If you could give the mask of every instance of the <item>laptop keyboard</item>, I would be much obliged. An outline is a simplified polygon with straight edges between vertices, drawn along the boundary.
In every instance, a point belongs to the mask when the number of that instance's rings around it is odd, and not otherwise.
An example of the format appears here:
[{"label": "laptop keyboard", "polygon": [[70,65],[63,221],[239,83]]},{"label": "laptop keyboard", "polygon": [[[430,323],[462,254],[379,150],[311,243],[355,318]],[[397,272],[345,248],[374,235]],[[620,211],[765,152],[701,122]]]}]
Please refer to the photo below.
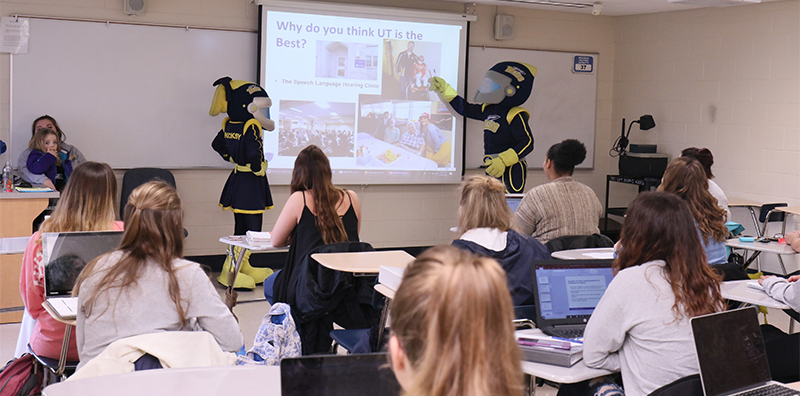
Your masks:
[{"label": "laptop keyboard", "polygon": [[553,336],[570,339],[582,338],[584,333],[584,328],[564,329],[558,329],[552,328],[547,330]]},{"label": "laptop keyboard", "polygon": [[785,396],[796,395],[800,394],[800,391],[776,384],[772,384],[752,390],[736,394],[738,396]]}]

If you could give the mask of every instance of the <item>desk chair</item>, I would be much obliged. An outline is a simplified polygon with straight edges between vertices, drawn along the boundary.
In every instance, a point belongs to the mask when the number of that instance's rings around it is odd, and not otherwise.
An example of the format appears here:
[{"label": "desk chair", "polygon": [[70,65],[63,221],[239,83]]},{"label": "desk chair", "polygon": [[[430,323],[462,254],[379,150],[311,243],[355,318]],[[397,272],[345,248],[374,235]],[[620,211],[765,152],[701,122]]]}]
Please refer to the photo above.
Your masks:
[{"label": "desk chair", "polygon": [[[371,328],[363,328],[361,329],[334,329],[329,334],[333,341],[331,352],[335,354],[337,350],[337,346],[340,346],[350,353],[352,353],[359,342],[366,337],[369,337]],[[382,315],[386,315],[390,304],[387,297],[378,292],[373,290],[372,307],[377,311],[382,312]],[[382,344],[382,340],[378,339],[375,345],[370,345],[372,352],[380,352]]]},{"label": "desk chair", "polygon": [[696,374],[681,378],[669,384],[663,386],[652,392],[649,396],[703,396],[704,394],[701,381],[699,374]]},{"label": "desk chair", "polygon": [[[759,220],[762,224],[761,230],[756,230],[760,237],[767,237],[767,229],[770,222],[781,222],[785,226],[784,220],[786,213],[779,210],[777,208],[789,206],[785,203],[773,203],[769,204],[765,204],[760,208]],[[781,256],[777,255],[778,260],[783,274],[788,274]],[[758,266],[759,273],[761,270],[760,259],[759,257]]]},{"label": "desk chair", "polygon": [[576,249],[587,248],[614,247],[614,243],[610,238],[602,234],[593,234],[591,235],[572,235],[559,237],[548,241],[545,245],[551,253],[556,251]]},{"label": "desk chair", "polygon": [[32,355],[38,364],[42,366],[44,375],[42,385],[43,388],[53,383],[56,383],[64,380],[75,371],[79,362],[77,361],[66,361],[66,348],[68,349],[69,340],[68,336],[65,343],[68,347],[62,347],[62,355],[60,359],[53,359],[37,355],[28,344],[28,353]]}]

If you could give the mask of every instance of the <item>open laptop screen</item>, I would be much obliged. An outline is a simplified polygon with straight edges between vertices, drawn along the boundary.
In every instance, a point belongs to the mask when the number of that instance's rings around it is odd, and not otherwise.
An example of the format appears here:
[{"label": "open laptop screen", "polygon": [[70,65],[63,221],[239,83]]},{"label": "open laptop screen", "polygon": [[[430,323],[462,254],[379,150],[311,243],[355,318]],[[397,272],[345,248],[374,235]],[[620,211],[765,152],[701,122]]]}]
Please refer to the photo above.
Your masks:
[{"label": "open laptop screen", "polygon": [[764,384],[772,379],[755,306],[741,309],[691,318],[691,322],[699,363],[702,382],[707,396],[725,395],[734,391]]},{"label": "open laptop screen", "polygon": [[296,358],[286,358],[280,361],[282,396],[347,396],[354,395],[377,396],[399,396],[401,389],[388,363],[387,353],[376,353],[374,354],[330,355],[307,356]]},{"label": "open laptop screen", "polygon": [[613,277],[612,260],[549,260],[535,263],[535,277],[538,296],[540,317],[545,320],[572,319],[589,319]]},{"label": "open laptop screen", "polygon": [[68,296],[71,292],[78,275],[85,265],[95,258],[118,248],[122,238],[123,231],[100,231],[96,232],[78,232],[46,233],[42,234],[45,287],[46,296]]}]

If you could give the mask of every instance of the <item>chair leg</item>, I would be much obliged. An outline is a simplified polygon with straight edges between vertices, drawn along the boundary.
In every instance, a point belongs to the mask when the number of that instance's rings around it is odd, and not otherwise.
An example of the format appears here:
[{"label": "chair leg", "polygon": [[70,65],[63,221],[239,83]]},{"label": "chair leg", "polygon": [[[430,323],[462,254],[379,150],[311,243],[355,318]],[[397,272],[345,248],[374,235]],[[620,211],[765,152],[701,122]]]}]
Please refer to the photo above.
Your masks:
[{"label": "chair leg", "polygon": [[783,275],[787,275],[787,272],[783,261],[781,255],[777,255],[778,259],[779,262],[781,267],[782,273]]}]

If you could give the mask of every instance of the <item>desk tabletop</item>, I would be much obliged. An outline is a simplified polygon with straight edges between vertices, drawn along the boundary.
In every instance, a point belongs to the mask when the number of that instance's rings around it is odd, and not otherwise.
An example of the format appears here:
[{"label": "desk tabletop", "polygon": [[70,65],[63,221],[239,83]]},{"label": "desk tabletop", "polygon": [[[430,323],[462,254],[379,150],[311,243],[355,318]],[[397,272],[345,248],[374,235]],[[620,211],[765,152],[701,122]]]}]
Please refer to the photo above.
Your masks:
[{"label": "desk tabletop", "polygon": [[613,259],[614,249],[610,247],[608,248],[594,248],[574,249],[558,251],[552,253],[550,257],[563,260],[588,260]]},{"label": "desk tabletop", "polygon": [[264,246],[265,245],[257,246],[248,244],[245,240],[231,240],[230,237],[223,237],[219,238],[220,243],[221,242],[228,245],[235,246],[247,249],[251,251],[255,251],[259,252],[266,251],[288,251],[288,247],[274,247],[270,245]]},{"label": "desk tabletop", "polygon": [[403,268],[407,267],[415,258],[406,252],[401,250],[391,250],[389,251],[345,252],[341,253],[316,253],[311,255],[311,257],[325,267],[330,269],[344,272],[361,273],[379,273],[380,266],[385,266]]},{"label": "desk tabletop", "polygon": [[723,298],[736,301],[778,309],[792,309],[787,305],[774,299],[766,294],[763,290],[751,288],[747,286],[747,282],[752,282],[752,280],[739,280],[737,281],[727,281],[722,283],[720,289]]},{"label": "desk tabletop", "polygon": [[[571,367],[564,367],[541,363],[522,361],[522,371],[529,375],[560,383],[575,383],[613,373],[607,370],[590,368],[585,365],[584,360],[580,360]],[[538,329],[528,329],[515,331],[515,337],[524,337],[537,338],[546,336]]]},{"label": "desk tabletop", "polygon": [[213,367],[151,370],[82,379],[53,384],[43,390],[44,396],[103,396],[111,394],[118,396],[139,396],[143,395],[156,396],[188,395],[199,396],[234,395],[257,394],[269,396],[281,396],[280,366],[227,366],[225,367]]},{"label": "desk tabletop", "polygon": [[788,207],[780,207],[776,208],[776,210],[790,214],[796,215],[800,215],[800,206],[792,206]]},{"label": "desk tabletop", "polygon": [[377,291],[382,295],[390,299],[394,299],[395,294],[396,292],[397,291],[383,284],[379,284],[374,285],[374,289]]},{"label": "desk tabletop", "polygon": [[0,192],[0,199],[41,199],[58,198],[60,194],[56,191],[42,192],[22,192],[14,191],[12,192]]},{"label": "desk tabletop", "polygon": [[27,244],[31,237],[9,237],[7,238],[0,238],[0,255],[15,254],[23,254],[27,246]]},{"label": "desk tabletop", "polygon": [[53,311],[51,307],[43,302],[42,307],[51,317],[57,321],[66,325],[76,326],[76,319],[64,319],[60,317],[57,313]]},{"label": "desk tabletop", "polygon": [[766,243],[758,242],[743,242],[736,238],[726,240],[726,245],[732,248],[737,248],[768,253],[784,255],[789,255],[798,254],[789,245],[776,242],[770,242]]},{"label": "desk tabletop", "polygon": [[728,197],[728,207],[759,207],[764,204],[758,202],[742,198]]}]

